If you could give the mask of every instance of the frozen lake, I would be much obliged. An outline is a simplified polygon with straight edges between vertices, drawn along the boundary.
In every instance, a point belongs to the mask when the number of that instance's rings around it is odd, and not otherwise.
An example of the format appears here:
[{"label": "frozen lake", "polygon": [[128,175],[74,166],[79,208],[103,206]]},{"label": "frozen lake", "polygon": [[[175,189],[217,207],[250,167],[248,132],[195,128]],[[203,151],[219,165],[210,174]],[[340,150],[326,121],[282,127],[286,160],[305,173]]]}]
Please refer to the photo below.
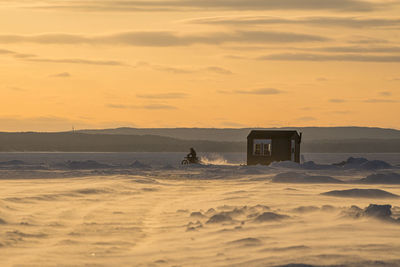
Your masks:
[{"label": "frozen lake", "polygon": [[[104,163],[119,164],[128,164],[137,160],[143,163],[153,165],[179,165],[186,153],[175,153],[171,152],[163,153],[143,153],[138,152],[116,153],[67,153],[57,152],[45,153],[47,152],[39,153],[34,152],[30,153],[19,152],[13,153],[4,153],[0,153],[0,162],[15,160],[19,160],[31,163],[57,163],[70,160],[71,161],[79,161],[92,160]],[[342,161],[350,157],[363,157],[372,160],[382,160],[395,165],[400,165],[400,153],[351,153],[303,153],[304,159],[307,161],[314,161],[317,163],[333,163]],[[199,153],[199,156],[205,157],[211,161],[215,160],[217,161],[222,160],[234,164],[246,164],[246,154],[242,153]]]},{"label": "frozen lake", "polygon": [[0,153],[0,258],[1,266],[378,266],[400,266],[400,154],[304,154],[305,163],[300,165],[285,162],[268,166],[241,166],[245,161],[245,155],[236,153],[220,154],[200,154],[209,165],[179,166],[183,153]]}]

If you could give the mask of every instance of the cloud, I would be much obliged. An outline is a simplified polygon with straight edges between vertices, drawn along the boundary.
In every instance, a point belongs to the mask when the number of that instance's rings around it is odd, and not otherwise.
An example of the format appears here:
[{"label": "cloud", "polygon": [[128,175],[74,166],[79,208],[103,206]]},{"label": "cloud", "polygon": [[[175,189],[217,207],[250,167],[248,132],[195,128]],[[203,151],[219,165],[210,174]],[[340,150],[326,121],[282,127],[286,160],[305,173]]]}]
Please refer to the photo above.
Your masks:
[{"label": "cloud", "polygon": [[269,43],[284,43],[307,42],[322,42],[330,39],[318,35],[272,31],[245,31],[223,32],[214,32],[191,34],[181,34],[176,32],[162,31],[130,31],[132,32],[119,33],[108,35],[94,36],[90,36],[75,34],[69,34],[53,33],[33,35],[0,35],[0,43],[8,44],[21,43],[33,43],[47,45],[51,44],[68,45],[88,44],[89,45],[116,45],[139,46],[167,47],[170,46],[188,46],[198,44],[217,45],[227,43],[258,43],[262,44]]},{"label": "cloud", "polygon": [[343,99],[339,99],[335,98],[336,99],[329,99],[329,102],[334,103],[343,103],[347,101]]},{"label": "cloud", "polygon": [[[2,54],[11,55],[20,60],[22,60],[28,62],[33,62],[54,63],[58,63],[77,64],[96,65],[119,66],[129,66],[125,63],[120,61],[110,60],[95,60],[75,58],[54,59],[42,58],[38,56],[33,54],[29,54],[19,53],[14,51],[2,49],[0,49],[0,54]],[[70,73],[60,73],[59,76],[52,76],[55,77],[69,77],[68,74]]]},{"label": "cloud", "polygon": [[132,105],[114,104],[108,104],[107,106],[108,108],[119,109],[138,109],[157,110],[172,110],[177,109],[177,107],[169,105],[163,104],[155,104],[137,105]]},{"label": "cloud", "polygon": [[152,64],[147,62],[139,62],[133,67],[140,68],[149,68],[158,71],[171,73],[176,74],[189,74],[202,72],[206,72],[218,74],[223,75],[229,75],[233,74],[233,72],[225,68],[217,66],[198,67],[188,66],[183,67],[169,66],[156,64]]},{"label": "cloud", "polygon": [[233,72],[227,69],[215,66],[210,66],[203,69],[209,72],[213,72],[217,74],[228,75],[234,74],[233,73]]},{"label": "cloud", "polygon": [[72,34],[66,34],[52,33],[50,34],[28,35],[0,35],[0,42],[5,44],[12,43],[20,43],[27,42],[31,43],[52,44],[71,44],[84,43],[89,41],[85,36],[76,35]]},{"label": "cloud", "polygon": [[2,49],[0,49],[0,54],[7,54],[7,55],[11,54],[15,54],[15,52],[10,50]]},{"label": "cloud", "polygon": [[54,74],[49,76],[49,77],[62,78],[66,78],[71,77],[71,74],[67,72],[61,72],[63,73]]},{"label": "cloud", "polygon": [[7,88],[13,91],[18,91],[19,92],[26,91],[26,89],[18,87],[12,86],[11,86],[7,87]]},{"label": "cloud", "polygon": [[260,89],[246,90],[237,90],[233,91],[233,93],[240,94],[259,95],[275,95],[284,93],[284,91],[278,89],[272,88],[258,88]]},{"label": "cloud", "polygon": [[[265,46],[257,45],[253,46],[240,45],[236,46],[229,46],[224,48],[236,50],[241,50],[241,51],[245,50],[249,51],[264,50],[282,50],[282,49],[295,51],[308,52],[314,52],[337,53],[400,53],[400,46],[391,46],[385,45],[387,46],[377,45],[358,45],[336,46],[324,46],[320,47],[300,46],[296,47],[292,46]],[[235,56],[224,56],[226,57],[235,59]]]},{"label": "cloud", "polygon": [[395,103],[399,102],[397,100],[389,99],[380,99],[373,98],[369,99],[363,101],[366,103]]},{"label": "cloud", "polygon": [[281,43],[304,42],[320,42],[330,40],[324,37],[315,35],[294,33],[284,32],[262,31],[237,31],[234,35],[230,36],[232,41],[240,42],[257,43]]},{"label": "cloud", "polygon": [[20,53],[13,51],[5,49],[0,49],[0,55],[11,55],[17,58],[22,58],[35,57],[35,55],[31,54],[26,54]]},{"label": "cloud", "polygon": [[34,54],[25,54],[17,53],[13,55],[15,56],[13,57],[23,59],[28,58],[32,58],[38,56]]},{"label": "cloud", "polygon": [[367,46],[369,47],[361,46],[333,46],[331,47],[320,47],[308,49],[309,50],[319,51],[324,52],[345,53],[396,53],[400,52],[400,46]]},{"label": "cloud", "polygon": [[195,72],[193,69],[183,68],[169,66],[157,65],[150,65],[149,63],[150,68],[157,71],[166,72],[176,74],[190,74]]},{"label": "cloud", "polygon": [[120,61],[106,60],[93,60],[74,58],[57,59],[37,58],[27,58],[29,59],[25,59],[25,61],[33,62],[54,63],[78,64],[91,65],[96,65],[115,66],[128,66],[127,64]]},{"label": "cloud", "polygon": [[45,4],[31,6],[32,8],[45,9],[58,9],[74,11],[97,12],[158,12],[162,11],[166,12],[199,11],[225,10],[244,11],[253,10],[257,11],[266,10],[322,10],[345,11],[354,11],[363,12],[376,10],[389,5],[388,3],[381,3],[358,0],[299,0],[245,0],[177,0],[151,1],[123,0],[119,1],[103,0],[91,1],[93,0],[82,0],[80,1],[66,1],[62,2],[46,1]]},{"label": "cloud", "polygon": [[150,110],[170,110],[177,109],[177,107],[169,105],[161,104],[148,104],[150,105],[146,105],[142,106],[142,108]]},{"label": "cloud", "polygon": [[259,57],[258,59],[261,60],[286,61],[311,61],[318,62],[335,61],[342,62],[340,61],[359,62],[388,62],[386,63],[395,62],[400,62],[400,56],[392,55],[393,56],[387,55],[368,55],[350,54],[328,55],[324,54],[302,53],[281,53],[279,54],[273,54]]},{"label": "cloud", "polygon": [[177,99],[186,98],[187,96],[187,94],[183,93],[172,92],[170,93],[150,94],[139,94],[135,95],[139,98],[152,99]]},{"label": "cloud", "polygon": [[[238,60],[247,59],[246,57],[235,55],[225,55],[224,58]],[[240,48],[240,50],[243,50],[243,48]]]},{"label": "cloud", "polygon": [[376,44],[389,43],[389,41],[387,40],[376,38],[367,37],[363,36],[353,36],[348,42],[348,43],[357,44]]},{"label": "cloud", "polygon": [[360,28],[383,27],[400,26],[400,18],[371,18],[349,17],[304,17],[288,19],[287,18],[266,16],[221,16],[219,17],[211,17],[191,19],[182,21],[183,23],[199,24],[224,25],[229,26],[242,26],[265,25],[303,25],[319,27],[335,27]]},{"label": "cloud", "polygon": [[273,88],[256,88],[258,89],[244,90],[235,90],[231,91],[225,90],[219,90],[216,92],[223,94],[238,94],[257,95],[275,95],[285,93],[285,91]]},{"label": "cloud", "polygon": [[107,106],[108,108],[119,109],[126,109],[131,108],[133,107],[129,105],[115,104],[108,104]]},{"label": "cloud", "polygon": [[386,91],[379,92],[379,95],[384,96],[390,96],[393,94],[391,92],[387,91]]},{"label": "cloud", "polygon": [[[0,54],[12,55],[17,58],[24,61],[33,62],[55,63],[78,64],[95,65],[118,66],[130,66],[122,61],[108,60],[95,60],[75,58],[54,59],[42,58],[36,55],[30,54],[23,54],[8,50],[0,49]],[[170,66],[165,65],[153,64],[146,62],[137,62],[133,67],[138,68],[149,68],[158,71],[171,73],[178,74],[188,74],[205,72],[218,74],[221,75],[231,75],[234,73],[230,70],[219,66],[193,67],[193,66],[180,67]],[[54,77],[63,78],[71,77],[71,74],[67,72],[59,73],[58,74],[50,75],[50,77]]]},{"label": "cloud", "polygon": [[334,111],[328,112],[328,114],[335,114],[344,115],[354,113],[353,111],[345,110],[338,110]]}]

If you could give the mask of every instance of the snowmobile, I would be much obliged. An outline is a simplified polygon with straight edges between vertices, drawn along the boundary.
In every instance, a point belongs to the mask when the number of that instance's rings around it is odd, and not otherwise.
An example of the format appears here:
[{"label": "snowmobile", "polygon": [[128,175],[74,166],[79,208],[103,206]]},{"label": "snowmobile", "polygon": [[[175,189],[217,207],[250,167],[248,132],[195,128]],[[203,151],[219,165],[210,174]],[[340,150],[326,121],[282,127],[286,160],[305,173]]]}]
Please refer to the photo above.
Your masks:
[{"label": "snowmobile", "polygon": [[200,162],[199,158],[197,157],[188,157],[188,156],[184,158],[181,162],[182,165],[195,164],[199,164]]}]

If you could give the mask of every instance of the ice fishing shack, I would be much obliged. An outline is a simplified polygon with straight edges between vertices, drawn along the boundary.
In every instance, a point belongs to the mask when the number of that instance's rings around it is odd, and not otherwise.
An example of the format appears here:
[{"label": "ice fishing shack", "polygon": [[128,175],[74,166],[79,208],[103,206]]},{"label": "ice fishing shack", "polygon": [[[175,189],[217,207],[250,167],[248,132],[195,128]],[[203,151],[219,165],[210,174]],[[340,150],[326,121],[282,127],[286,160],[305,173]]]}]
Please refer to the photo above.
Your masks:
[{"label": "ice fishing shack", "polygon": [[292,130],[252,130],[247,138],[247,165],[255,165],[259,164],[264,165],[268,165],[272,162],[279,161],[291,161],[300,163],[300,146],[302,134]]}]

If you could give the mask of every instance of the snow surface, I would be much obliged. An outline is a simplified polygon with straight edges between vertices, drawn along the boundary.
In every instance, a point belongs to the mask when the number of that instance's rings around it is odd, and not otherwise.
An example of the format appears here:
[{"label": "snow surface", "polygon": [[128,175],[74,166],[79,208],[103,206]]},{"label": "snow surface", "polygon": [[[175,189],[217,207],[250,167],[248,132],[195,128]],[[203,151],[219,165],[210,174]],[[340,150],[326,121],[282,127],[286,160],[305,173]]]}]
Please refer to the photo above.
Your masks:
[{"label": "snow surface", "polygon": [[[380,198],[384,196],[400,195],[400,154],[333,155],[306,154],[304,163],[281,162],[266,166],[244,166],[245,155],[232,153],[201,155],[205,164],[180,166],[183,153],[0,153],[0,258],[1,266],[378,266],[400,266],[400,198]],[[335,191],[334,196],[322,194]]]}]

